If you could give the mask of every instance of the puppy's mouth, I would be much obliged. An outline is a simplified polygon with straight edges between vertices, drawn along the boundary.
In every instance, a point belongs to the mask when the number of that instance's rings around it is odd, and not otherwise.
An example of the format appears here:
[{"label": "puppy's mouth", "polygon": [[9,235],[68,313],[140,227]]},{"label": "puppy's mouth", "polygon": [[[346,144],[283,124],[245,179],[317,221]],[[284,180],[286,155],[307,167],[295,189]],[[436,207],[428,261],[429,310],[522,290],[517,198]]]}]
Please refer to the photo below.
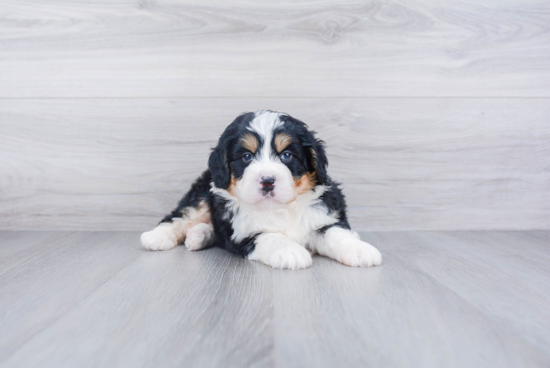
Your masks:
[{"label": "puppy's mouth", "polygon": [[260,190],[260,192],[264,198],[271,198],[275,197],[275,193],[272,191],[270,191]]}]

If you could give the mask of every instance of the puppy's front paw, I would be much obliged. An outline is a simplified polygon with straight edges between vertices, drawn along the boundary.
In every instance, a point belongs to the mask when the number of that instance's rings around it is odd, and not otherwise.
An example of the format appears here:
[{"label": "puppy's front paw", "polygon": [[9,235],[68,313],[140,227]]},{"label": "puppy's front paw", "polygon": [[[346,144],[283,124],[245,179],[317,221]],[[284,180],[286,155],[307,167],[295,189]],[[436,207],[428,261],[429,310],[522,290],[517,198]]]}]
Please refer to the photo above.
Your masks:
[{"label": "puppy's front paw", "polygon": [[340,248],[337,254],[337,260],[341,263],[353,267],[368,267],[381,265],[382,259],[381,253],[373,246],[360,240],[352,239],[346,239],[340,246]]},{"label": "puppy's front paw", "polygon": [[211,224],[201,223],[191,228],[188,232],[184,243],[185,247],[189,250],[199,250],[205,247],[209,242],[212,237],[213,233],[213,228]]},{"label": "puppy's front paw", "polygon": [[144,247],[149,250],[166,250],[174,248],[177,244],[176,240],[174,236],[170,236],[166,231],[156,228],[154,230],[142,233],[141,238],[141,242]]},{"label": "puppy's front paw", "polygon": [[302,269],[311,266],[312,262],[312,258],[308,250],[303,247],[282,234],[274,233],[266,233],[259,235],[256,239],[255,249],[247,256],[248,259],[262,262],[274,268],[281,269]]},{"label": "puppy's front paw", "polygon": [[311,266],[312,262],[312,258],[309,252],[304,248],[300,246],[294,247],[282,247],[277,249],[273,251],[269,258],[268,263],[271,267],[278,269],[302,269]]}]

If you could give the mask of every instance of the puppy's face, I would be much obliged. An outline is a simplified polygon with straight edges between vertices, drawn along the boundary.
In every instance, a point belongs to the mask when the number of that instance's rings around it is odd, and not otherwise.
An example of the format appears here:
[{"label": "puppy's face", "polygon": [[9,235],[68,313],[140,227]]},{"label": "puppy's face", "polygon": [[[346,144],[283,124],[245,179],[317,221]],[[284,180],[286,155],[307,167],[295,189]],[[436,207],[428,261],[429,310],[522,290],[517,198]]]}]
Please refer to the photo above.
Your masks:
[{"label": "puppy's face", "polygon": [[279,207],[293,201],[300,195],[310,190],[319,184],[325,184],[328,180],[326,173],[327,162],[322,142],[316,139],[304,123],[285,114],[268,111],[260,111],[255,113],[249,113],[239,116],[223,133],[217,146],[211,154],[209,165],[216,187],[224,189],[244,203],[268,208]]}]

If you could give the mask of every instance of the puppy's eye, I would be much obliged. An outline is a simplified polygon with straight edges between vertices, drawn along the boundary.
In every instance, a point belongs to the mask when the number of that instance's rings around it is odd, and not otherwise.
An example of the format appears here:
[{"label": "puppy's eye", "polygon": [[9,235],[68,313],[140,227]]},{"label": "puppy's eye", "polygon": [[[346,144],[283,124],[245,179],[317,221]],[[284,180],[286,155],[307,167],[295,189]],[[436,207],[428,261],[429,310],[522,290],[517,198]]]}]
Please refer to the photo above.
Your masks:
[{"label": "puppy's eye", "polygon": [[252,161],[253,157],[254,156],[250,153],[245,153],[247,154],[244,154],[242,158],[244,162],[247,162],[248,163]]},{"label": "puppy's eye", "polygon": [[283,163],[287,163],[291,161],[293,157],[291,153],[287,151],[286,151],[282,153],[281,152],[280,158]]}]

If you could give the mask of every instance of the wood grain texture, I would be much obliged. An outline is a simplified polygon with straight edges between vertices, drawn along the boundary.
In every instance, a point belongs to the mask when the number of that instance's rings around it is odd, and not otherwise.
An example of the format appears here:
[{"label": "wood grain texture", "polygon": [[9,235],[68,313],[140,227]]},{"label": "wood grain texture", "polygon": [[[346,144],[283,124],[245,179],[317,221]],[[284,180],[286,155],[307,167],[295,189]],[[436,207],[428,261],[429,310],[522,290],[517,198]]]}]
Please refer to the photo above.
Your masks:
[{"label": "wood grain texture", "polygon": [[85,97],[306,96],[371,96],[451,96],[550,97],[550,4],[546,1],[427,1],[310,1],[254,1],[246,0],[220,1],[132,1],[91,2],[58,0],[46,2],[25,1],[3,1],[0,16],[0,97]]},{"label": "wood grain texture", "polygon": [[26,232],[12,231],[2,231],[0,234],[0,266],[10,261],[14,256],[19,257],[15,254],[22,252],[26,252],[31,248],[44,242],[60,238],[66,236],[67,232],[41,231]]},{"label": "wood grain texture", "polygon": [[[138,233],[101,232],[0,234],[0,248],[22,246],[31,239],[45,239],[37,246],[24,248],[0,276],[0,366],[6,367],[320,367],[346,366],[423,367],[547,367],[550,363],[548,312],[549,268],[528,267],[538,255],[550,258],[550,248],[542,246],[541,239],[550,240],[550,231],[540,232],[362,232],[362,238],[379,247],[384,257],[383,266],[367,269],[349,268],[327,258],[315,256],[312,268],[299,271],[273,270],[265,265],[245,260],[219,249],[189,252],[183,246],[164,252],[147,252],[138,245]],[[34,332],[21,341],[21,333],[32,328]],[[16,304],[24,307],[5,309]]]},{"label": "wood grain texture", "polygon": [[170,211],[195,178],[205,169],[208,155],[223,130],[240,112],[268,108],[285,111],[309,124],[327,142],[331,176],[342,183],[348,201],[351,223],[357,229],[381,230],[550,229],[550,99],[367,98],[363,99],[271,98],[229,99],[223,98],[185,99],[62,99],[0,100],[0,229],[145,230],[155,225],[163,215]]},{"label": "wood grain texture", "polygon": [[139,242],[137,235],[125,233],[95,233],[91,232],[42,234],[37,231],[32,239],[22,238],[17,242],[1,240],[0,278],[0,362],[13,353],[48,326],[52,325],[68,311],[87,297],[139,255],[128,251],[126,245]]},{"label": "wood grain texture", "polygon": [[[444,262],[439,256],[425,255],[422,248],[416,247],[414,234],[404,233],[398,242],[392,232],[362,236],[379,248],[384,256],[384,266],[367,270],[345,268],[336,262],[322,257],[314,257],[314,267],[300,273],[273,271],[275,322],[276,345],[279,367],[331,367],[338,366],[361,367],[373,366],[396,367],[456,367],[475,366],[500,367],[537,366],[546,361],[547,348],[534,346],[521,339],[533,332],[528,328],[519,333],[507,327],[505,321],[496,322],[469,303],[468,295],[462,296],[440,281],[456,280],[456,285],[472,289],[469,284],[470,280],[461,278],[462,268],[446,263],[439,278],[416,265],[416,259],[422,259],[426,262]],[[540,287],[525,305],[539,310],[533,314],[542,319],[547,313],[538,309],[538,298],[544,298],[544,288]],[[496,294],[484,299],[504,299],[516,306],[519,300]],[[491,286],[483,280],[477,280],[481,288]],[[456,241],[452,244],[460,249],[466,242]],[[401,251],[407,242],[410,247],[405,253]],[[485,272],[477,269],[476,274],[481,277]],[[449,258],[454,253],[442,251]],[[522,293],[515,284],[514,292]],[[498,279],[502,270],[493,277]]]},{"label": "wood grain texture", "polygon": [[[36,336],[12,355],[2,366],[17,366],[23,362],[26,367],[71,367],[170,367],[175,366],[198,367],[271,367],[273,345],[271,324],[272,312],[272,297],[270,269],[261,264],[246,261],[220,249],[212,249],[205,252],[190,252],[181,246],[170,252],[149,252],[142,248],[136,234],[119,249],[138,259],[96,290],[94,294],[71,309],[55,325]],[[74,244],[74,252],[83,253],[82,245]],[[52,346],[52,336],[57,336],[56,341]],[[33,284],[26,282],[28,288]]]},{"label": "wood grain texture", "polygon": [[[547,292],[550,288],[550,275],[547,267],[534,264],[533,257],[540,257],[536,245],[520,233],[500,232],[476,232],[428,233],[412,232],[396,233],[376,233],[364,237],[376,244],[380,242],[391,243],[398,257],[414,265],[475,307],[483,314],[499,324],[509,334],[517,336],[544,351],[550,346],[550,312],[547,307],[550,303],[550,297]],[[543,252],[545,260],[550,254],[548,244]],[[523,303],[527,298],[529,302]]]}]

